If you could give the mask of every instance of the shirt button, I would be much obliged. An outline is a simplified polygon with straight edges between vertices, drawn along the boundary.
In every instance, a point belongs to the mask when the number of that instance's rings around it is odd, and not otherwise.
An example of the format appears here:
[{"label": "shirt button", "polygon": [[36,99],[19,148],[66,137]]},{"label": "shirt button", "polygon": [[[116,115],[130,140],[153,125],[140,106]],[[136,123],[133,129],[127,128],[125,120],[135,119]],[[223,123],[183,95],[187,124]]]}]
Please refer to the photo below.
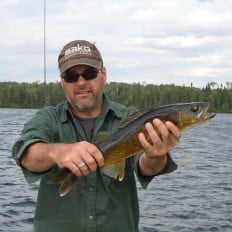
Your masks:
[{"label": "shirt button", "polygon": [[94,218],[91,214],[88,218],[89,220],[93,220]]},{"label": "shirt button", "polygon": [[93,187],[89,187],[89,192],[93,192]]}]

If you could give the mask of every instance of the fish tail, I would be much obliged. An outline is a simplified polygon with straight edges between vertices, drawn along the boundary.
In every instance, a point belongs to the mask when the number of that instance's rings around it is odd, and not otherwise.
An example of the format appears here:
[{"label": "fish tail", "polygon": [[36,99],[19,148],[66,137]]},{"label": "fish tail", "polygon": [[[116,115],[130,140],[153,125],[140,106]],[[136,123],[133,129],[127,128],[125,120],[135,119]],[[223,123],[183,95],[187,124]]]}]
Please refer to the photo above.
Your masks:
[{"label": "fish tail", "polygon": [[65,196],[69,191],[70,193],[70,191],[76,182],[77,178],[77,176],[73,175],[75,174],[70,173],[69,174],[66,178],[61,184],[59,188],[59,195],[61,196]]},{"label": "fish tail", "polygon": [[52,175],[49,182],[54,184],[63,182],[68,176],[71,172],[68,168],[63,168],[59,170],[56,174]]}]

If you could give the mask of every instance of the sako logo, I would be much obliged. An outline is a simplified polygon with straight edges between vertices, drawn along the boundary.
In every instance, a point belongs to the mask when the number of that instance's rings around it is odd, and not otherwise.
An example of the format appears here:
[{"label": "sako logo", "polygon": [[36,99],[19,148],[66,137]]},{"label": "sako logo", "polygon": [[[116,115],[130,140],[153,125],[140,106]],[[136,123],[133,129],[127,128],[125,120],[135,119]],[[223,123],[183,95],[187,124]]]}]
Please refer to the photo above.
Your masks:
[{"label": "sako logo", "polygon": [[88,55],[92,55],[91,50],[89,46],[82,46],[78,44],[77,45],[77,46],[72,47],[66,50],[65,53],[65,58],[67,58],[75,55],[82,54]]}]

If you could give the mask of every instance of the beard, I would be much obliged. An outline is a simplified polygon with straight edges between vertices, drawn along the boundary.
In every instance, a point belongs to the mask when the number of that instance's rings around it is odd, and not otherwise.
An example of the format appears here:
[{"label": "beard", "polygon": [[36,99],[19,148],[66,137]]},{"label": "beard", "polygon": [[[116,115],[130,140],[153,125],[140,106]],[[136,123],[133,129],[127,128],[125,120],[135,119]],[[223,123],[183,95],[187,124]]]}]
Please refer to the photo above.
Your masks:
[{"label": "beard", "polygon": [[95,109],[95,108],[97,104],[98,100],[96,96],[94,96],[92,100],[88,102],[84,103],[79,102],[75,101],[69,101],[69,98],[68,100],[72,107],[75,111],[86,112],[90,112]]},{"label": "beard", "polygon": [[97,106],[101,99],[102,95],[103,94],[93,94],[91,98],[86,101],[85,100],[81,101],[80,99],[80,101],[76,99],[72,99],[67,96],[66,95],[68,102],[69,102],[71,106],[74,111],[85,112],[90,112],[94,110]]}]

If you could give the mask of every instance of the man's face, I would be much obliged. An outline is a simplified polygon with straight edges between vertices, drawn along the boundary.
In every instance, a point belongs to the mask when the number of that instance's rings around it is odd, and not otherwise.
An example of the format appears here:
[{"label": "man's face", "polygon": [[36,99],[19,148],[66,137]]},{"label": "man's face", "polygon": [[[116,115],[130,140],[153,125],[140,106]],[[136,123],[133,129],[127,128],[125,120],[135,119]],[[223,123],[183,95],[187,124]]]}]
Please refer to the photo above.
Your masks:
[{"label": "man's face", "polygon": [[[61,79],[65,94],[67,99],[71,105],[74,114],[81,115],[90,114],[88,113],[95,114],[99,114],[101,110],[102,104],[102,97],[104,85],[106,81],[106,71],[103,67],[97,74],[96,78],[89,80],[87,80],[81,75],[79,77],[75,82],[69,83],[65,81],[62,76]],[[67,73],[73,73],[81,74],[85,72],[94,68],[86,65],[79,65],[73,67],[69,69]]]}]

